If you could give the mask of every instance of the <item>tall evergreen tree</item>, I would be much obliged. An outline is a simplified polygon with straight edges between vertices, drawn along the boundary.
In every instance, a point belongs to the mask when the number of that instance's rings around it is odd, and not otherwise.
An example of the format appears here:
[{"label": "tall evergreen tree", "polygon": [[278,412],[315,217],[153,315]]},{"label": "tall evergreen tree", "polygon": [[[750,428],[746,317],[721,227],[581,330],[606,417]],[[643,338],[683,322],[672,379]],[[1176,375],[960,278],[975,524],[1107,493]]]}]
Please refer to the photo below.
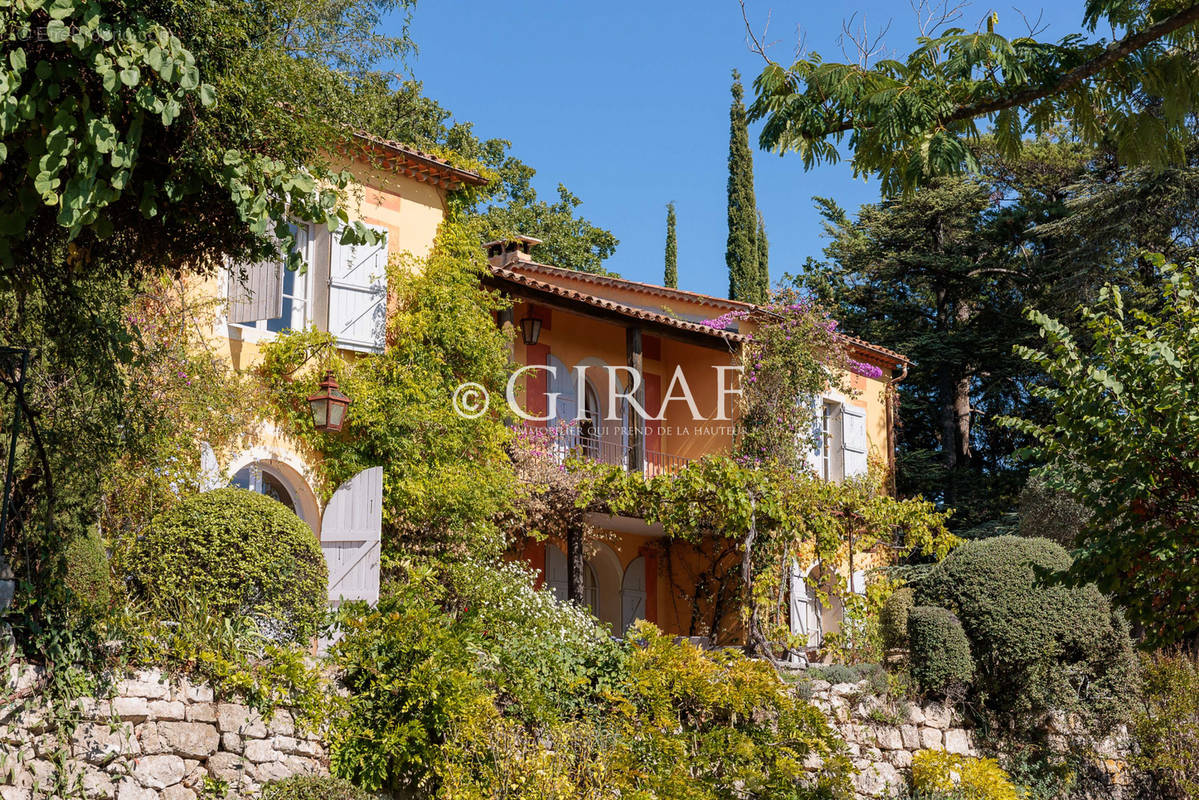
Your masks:
[{"label": "tall evergreen tree", "polygon": [[664,285],[671,288],[677,288],[678,284],[677,259],[676,216],[674,202],[667,204],[667,229],[665,251]]},{"label": "tall evergreen tree", "polygon": [[746,110],[743,101],[743,89],[738,71],[733,70],[732,101],[730,112],[730,140],[728,164],[728,232],[726,259],[729,275],[729,295],[731,299],[749,302],[762,302],[766,299],[760,285],[757,246],[758,220],[754,188],[752,154],[749,147]]},{"label": "tall evergreen tree", "polygon": [[760,293],[763,299],[769,298],[771,287],[769,268],[769,246],[762,214],[758,211],[758,226],[756,235],[757,263],[758,269],[757,274]]}]

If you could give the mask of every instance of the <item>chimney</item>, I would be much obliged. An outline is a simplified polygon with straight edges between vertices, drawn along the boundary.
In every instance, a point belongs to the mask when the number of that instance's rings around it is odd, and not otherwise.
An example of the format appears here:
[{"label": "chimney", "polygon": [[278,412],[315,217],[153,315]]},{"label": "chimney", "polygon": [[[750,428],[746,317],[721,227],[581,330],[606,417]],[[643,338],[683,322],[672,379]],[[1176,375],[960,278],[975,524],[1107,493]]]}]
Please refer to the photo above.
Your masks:
[{"label": "chimney", "polygon": [[539,239],[522,235],[517,235],[509,239],[497,240],[486,243],[485,246],[489,263],[493,266],[505,266],[514,262],[533,262],[530,251],[533,246],[543,242]]}]

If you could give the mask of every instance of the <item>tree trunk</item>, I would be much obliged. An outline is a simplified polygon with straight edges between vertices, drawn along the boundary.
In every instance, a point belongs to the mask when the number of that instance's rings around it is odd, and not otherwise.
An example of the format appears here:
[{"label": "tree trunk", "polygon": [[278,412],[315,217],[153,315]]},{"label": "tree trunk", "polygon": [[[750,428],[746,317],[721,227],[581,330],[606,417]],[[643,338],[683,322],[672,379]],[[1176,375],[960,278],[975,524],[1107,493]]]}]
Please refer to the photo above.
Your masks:
[{"label": "tree trunk", "polygon": [[585,568],[584,547],[584,533],[582,527],[571,528],[567,535],[567,577],[568,581],[567,590],[569,600],[581,606],[585,604],[585,583],[584,572]]}]

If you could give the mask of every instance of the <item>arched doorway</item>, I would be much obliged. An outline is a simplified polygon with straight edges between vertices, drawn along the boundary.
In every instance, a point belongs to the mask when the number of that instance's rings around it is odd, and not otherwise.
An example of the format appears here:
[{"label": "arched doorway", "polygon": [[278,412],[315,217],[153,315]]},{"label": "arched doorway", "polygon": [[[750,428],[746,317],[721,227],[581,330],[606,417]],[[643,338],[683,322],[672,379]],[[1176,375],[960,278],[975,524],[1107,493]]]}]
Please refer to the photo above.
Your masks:
[{"label": "arched doorway", "polygon": [[320,521],[320,508],[314,493],[297,469],[281,460],[272,458],[254,458],[250,454],[232,465],[233,473],[230,485],[235,487],[257,492],[276,500],[291,510],[310,527],[319,539]]},{"label": "arched doorway", "polygon": [[[607,624],[613,632],[621,631],[621,587],[622,573],[619,558],[609,545],[602,542],[588,542],[586,546],[588,557],[585,563],[584,576],[584,602],[599,621]],[[545,584],[560,601],[568,600],[568,565],[565,553],[557,544],[549,543],[546,547]]]}]

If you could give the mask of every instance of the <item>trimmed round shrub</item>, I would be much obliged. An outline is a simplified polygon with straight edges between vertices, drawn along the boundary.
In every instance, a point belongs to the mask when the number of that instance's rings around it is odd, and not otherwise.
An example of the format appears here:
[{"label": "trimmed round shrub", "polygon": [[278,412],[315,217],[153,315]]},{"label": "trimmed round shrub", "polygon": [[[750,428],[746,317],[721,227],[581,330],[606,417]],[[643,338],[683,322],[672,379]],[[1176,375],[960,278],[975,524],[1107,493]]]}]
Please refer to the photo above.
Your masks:
[{"label": "trimmed round shrub", "polygon": [[202,493],[185,500],[154,518],[132,548],[129,560],[133,588],[155,607],[169,614],[192,605],[211,615],[226,617],[245,616],[253,618],[264,633],[278,639],[302,640],[315,635],[327,601],[327,566],[312,530],[284,505],[259,493],[230,488]]},{"label": "trimmed round shrub", "polygon": [[906,649],[908,645],[907,634],[907,625],[908,615],[914,604],[914,593],[910,587],[902,587],[891,594],[882,607],[879,619],[880,630],[885,647],[889,650]]},{"label": "trimmed round shrub", "polygon": [[964,543],[943,560],[915,588],[915,600],[921,605],[936,605],[951,610],[961,623],[975,661],[975,689],[985,706],[1017,724],[1033,724],[1044,712],[1079,713],[1091,721],[1123,719],[1136,685],[1136,662],[1126,621],[1092,584],[1074,588],[1062,580],[1072,561],[1062,546],[1045,539],[1004,536]]},{"label": "trimmed round shrub", "polygon": [[350,782],[338,778],[298,776],[267,784],[263,789],[261,800],[374,800],[375,796],[356,787]]},{"label": "trimmed round shrub", "polygon": [[912,678],[922,691],[935,694],[960,696],[973,677],[974,667],[969,641],[956,617],[944,608],[929,606],[915,606],[909,610],[907,622],[907,635],[910,651],[910,667]]},{"label": "trimmed round shrub", "polygon": [[83,610],[107,607],[111,601],[111,580],[108,556],[102,539],[94,529],[85,534],[75,537],[67,545],[65,551],[65,584],[70,591],[73,606]]},{"label": "trimmed round shrub", "polygon": [[1018,517],[1019,521],[1018,532],[1021,536],[1050,539],[1066,547],[1072,546],[1078,535],[1091,519],[1091,512],[1067,493],[1051,487],[1046,473],[1039,469],[1030,475],[1019,497]]}]

